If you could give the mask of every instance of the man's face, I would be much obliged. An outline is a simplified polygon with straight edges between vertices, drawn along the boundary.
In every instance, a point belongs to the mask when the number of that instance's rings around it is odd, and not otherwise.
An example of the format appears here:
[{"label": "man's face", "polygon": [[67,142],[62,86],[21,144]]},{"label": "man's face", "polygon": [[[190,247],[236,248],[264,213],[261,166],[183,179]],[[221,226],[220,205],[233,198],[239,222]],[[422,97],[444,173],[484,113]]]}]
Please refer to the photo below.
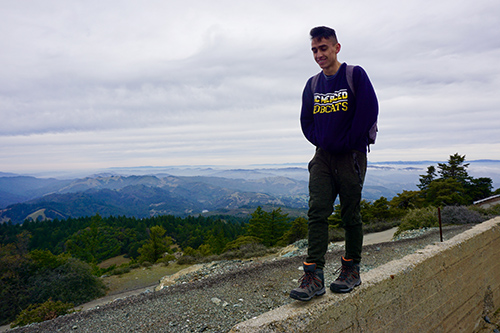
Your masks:
[{"label": "man's face", "polygon": [[337,54],[340,50],[340,44],[336,42],[333,38],[325,39],[326,38],[318,39],[314,38],[311,42],[311,49],[313,53],[315,60],[327,75],[331,75],[335,74],[338,69],[339,64],[337,60]]}]

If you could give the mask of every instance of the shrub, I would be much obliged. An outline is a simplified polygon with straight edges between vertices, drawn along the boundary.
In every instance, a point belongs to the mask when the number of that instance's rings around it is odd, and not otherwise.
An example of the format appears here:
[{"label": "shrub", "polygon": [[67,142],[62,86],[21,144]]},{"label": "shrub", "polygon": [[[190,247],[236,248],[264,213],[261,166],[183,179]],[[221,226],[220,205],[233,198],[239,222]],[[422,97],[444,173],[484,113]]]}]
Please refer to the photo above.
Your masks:
[{"label": "shrub", "polygon": [[142,265],[140,263],[136,262],[133,263],[128,266],[132,269],[138,268]]},{"label": "shrub", "polygon": [[226,245],[223,251],[224,252],[240,249],[243,245],[250,244],[258,244],[262,242],[263,241],[259,238],[251,236],[240,236],[235,240],[228,243]]},{"label": "shrub", "polygon": [[274,252],[274,250],[267,248],[265,245],[257,243],[249,243],[243,245],[237,249],[232,249],[234,250],[224,252],[221,256],[224,259],[234,259],[238,258],[241,259],[245,259],[255,257],[263,256],[268,254]]},{"label": "shrub", "polygon": [[183,255],[177,260],[177,264],[182,265],[189,264],[193,264],[197,262],[196,258],[194,256],[188,255]]},{"label": "shrub", "polygon": [[384,231],[392,228],[398,226],[401,222],[398,220],[388,220],[386,221],[375,221],[371,223],[367,224],[364,224],[363,229],[364,234],[365,234]]},{"label": "shrub", "polygon": [[131,270],[130,266],[121,266],[119,267],[114,269],[109,273],[112,275],[121,275],[130,272]]},{"label": "shrub", "polygon": [[30,295],[30,303],[42,303],[52,298],[64,302],[70,302],[77,305],[90,301],[105,294],[106,287],[102,281],[92,274],[91,268],[88,264],[74,258],[70,258],[61,265],[54,269],[42,269],[28,279],[27,288]]},{"label": "shrub", "polygon": [[345,238],[345,232],[343,228],[341,227],[329,226],[328,231],[328,241],[331,242],[343,241]]},{"label": "shrub", "polygon": [[166,266],[168,265],[170,261],[174,261],[176,258],[175,256],[171,254],[168,254],[158,260],[156,263],[165,265]]},{"label": "shrub", "polygon": [[74,312],[73,307],[75,306],[71,303],[65,303],[61,301],[57,301],[55,302],[51,299],[41,304],[32,304],[22,311],[20,313],[15,320],[11,325],[11,328],[27,325],[31,323],[36,323],[44,321],[53,319],[59,316]]},{"label": "shrub", "polygon": [[500,204],[496,204],[496,205],[490,207],[486,209],[487,213],[495,216],[499,216],[500,214]]},{"label": "shrub", "polygon": [[432,207],[420,208],[411,210],[402,218],[402,222],[399,226],[397,232],[396,230],[395,236],[406,230],[419,229],[425,227],[438,227],[438,219],[437,208],[430,206]]},{"label": "shrub", "polygon": [[141,261],[141,266],[144,267],[151,267],[153,264],[151,262],[147,261],[143,261],[142,263]]},{"label": "shrub", "polygon": [[499,216],[500,214],[500,204],[496,204],[496,205],[488,207],[489,208],[484,208],[477,206],[471,206],[469,209],[477,212],[485,216],[486,219],[492,218],[495,216]]},{"label": "shrub", "polygon": [[480,214],[478,211],[472,210],[465,206],[446,206],[441,209],[442,224],[451,225],[456,225],[472,223],[480,223],[488,219],[486,216]]},{"label": "shrub", "polygon": [[302,217],[299,217],[294,220],[289,230],[285,232],[283,236],[280,240],[277,245],[280,246],[285,246],[307,237],[308,229],[308,223],[306,219]]}]

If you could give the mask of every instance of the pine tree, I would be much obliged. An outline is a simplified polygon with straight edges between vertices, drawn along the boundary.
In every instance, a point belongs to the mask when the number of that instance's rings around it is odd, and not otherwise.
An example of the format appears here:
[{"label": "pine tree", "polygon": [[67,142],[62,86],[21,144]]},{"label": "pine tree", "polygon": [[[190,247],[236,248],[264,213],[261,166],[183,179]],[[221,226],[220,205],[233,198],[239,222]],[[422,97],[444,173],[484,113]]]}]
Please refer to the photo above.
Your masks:
[{"label": "pine tree", "polygon": [[418,186],[421,191],[426,190],[431,182],[436,179],[436,168],[433,166],[429,166],[427,170],[427,174],[425,175],[420,175],[420,184],[417,185],[417,188]]},{"label": "pine tree", "polygon": [[286,231],[282,238],[282,240],[279,245],[285,246],[307,237],[308,229],[308,223],[306,219],[302,217],[298,217],[293,221],[291,226],[288,231]]},{"label": "pine tree", "polygon": [[268,225],[269,231],[268,233],[269,237],[268,244],[264,245],[272,246],[276,245],[276,244],[283,235],[289,228],[290,224],[289,223],[288,214],[283,214],[280,207],[279,209],[275,209],[270,213],[268,213]]},{"label": "pine tree", "polygon": [[163,256],[165,252],[167,252],[170,246],[173,242],[170,237],[163,237],[166,231],[163,227],[159,226],[152,226],[149,232],[150,238],[141,248],[137,249],[140,254],[139,261],[148,261],[154,263]]},{"label": "pine tree", "polygon": [[262,239],[262,243],[267,246],[275,246],[278,241],[289,228],[288,214],[284,214],[281,212],[281,208],[275,209],[271,213],[266,212],[259,206],[251,215],[252,217],[246,227],[246,235]]},{"label": "pine tree", "polygon": [[457,153],[449,157],[448,163],[438,163],[439,173],[442,179],[446,179],[453,178],[457,180],[462,184],[465,185],[470,178],[468,174],[467,170],[469,163],[464,164],[465,159],[465,155],[461,156]]}]

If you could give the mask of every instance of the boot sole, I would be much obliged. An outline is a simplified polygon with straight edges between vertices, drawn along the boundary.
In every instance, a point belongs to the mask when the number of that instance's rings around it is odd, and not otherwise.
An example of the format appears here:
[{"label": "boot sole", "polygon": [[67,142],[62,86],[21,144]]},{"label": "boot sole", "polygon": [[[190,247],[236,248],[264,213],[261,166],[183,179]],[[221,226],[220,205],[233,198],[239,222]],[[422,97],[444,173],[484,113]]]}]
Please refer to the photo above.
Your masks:
[{"label": "boot sole", "polygon": [[330,290],[335,293],[347,293],[351,292],[354,288],[360,285],[361,285],[361,280],[359,283],[350,288],[338,289],[340,288],[335,288],[333,283],[330,286]]},{"label": "boot sole", "polygon": [[321,296],[325,294],[326,292],[325,288],[322,288],[322,289],[316,292],[310,296],[308,297],[302,297],[292,292],[290,293],[290,297],[296,300],[303,301],[309,301],[315,296]]}]

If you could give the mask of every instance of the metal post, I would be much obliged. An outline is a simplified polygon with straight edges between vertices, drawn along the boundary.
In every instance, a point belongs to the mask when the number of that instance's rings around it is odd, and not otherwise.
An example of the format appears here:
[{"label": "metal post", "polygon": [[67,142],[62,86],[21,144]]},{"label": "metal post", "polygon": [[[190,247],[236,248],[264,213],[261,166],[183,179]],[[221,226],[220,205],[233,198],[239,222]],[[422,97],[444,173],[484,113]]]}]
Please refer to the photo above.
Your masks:
[{"label": "metal post", "polygon": [[440,235],[440,239],[442,243],[443,241],[443,236],[442,227],[441,210],[439,206],[438,209],[438,217],[439,223]]}]

